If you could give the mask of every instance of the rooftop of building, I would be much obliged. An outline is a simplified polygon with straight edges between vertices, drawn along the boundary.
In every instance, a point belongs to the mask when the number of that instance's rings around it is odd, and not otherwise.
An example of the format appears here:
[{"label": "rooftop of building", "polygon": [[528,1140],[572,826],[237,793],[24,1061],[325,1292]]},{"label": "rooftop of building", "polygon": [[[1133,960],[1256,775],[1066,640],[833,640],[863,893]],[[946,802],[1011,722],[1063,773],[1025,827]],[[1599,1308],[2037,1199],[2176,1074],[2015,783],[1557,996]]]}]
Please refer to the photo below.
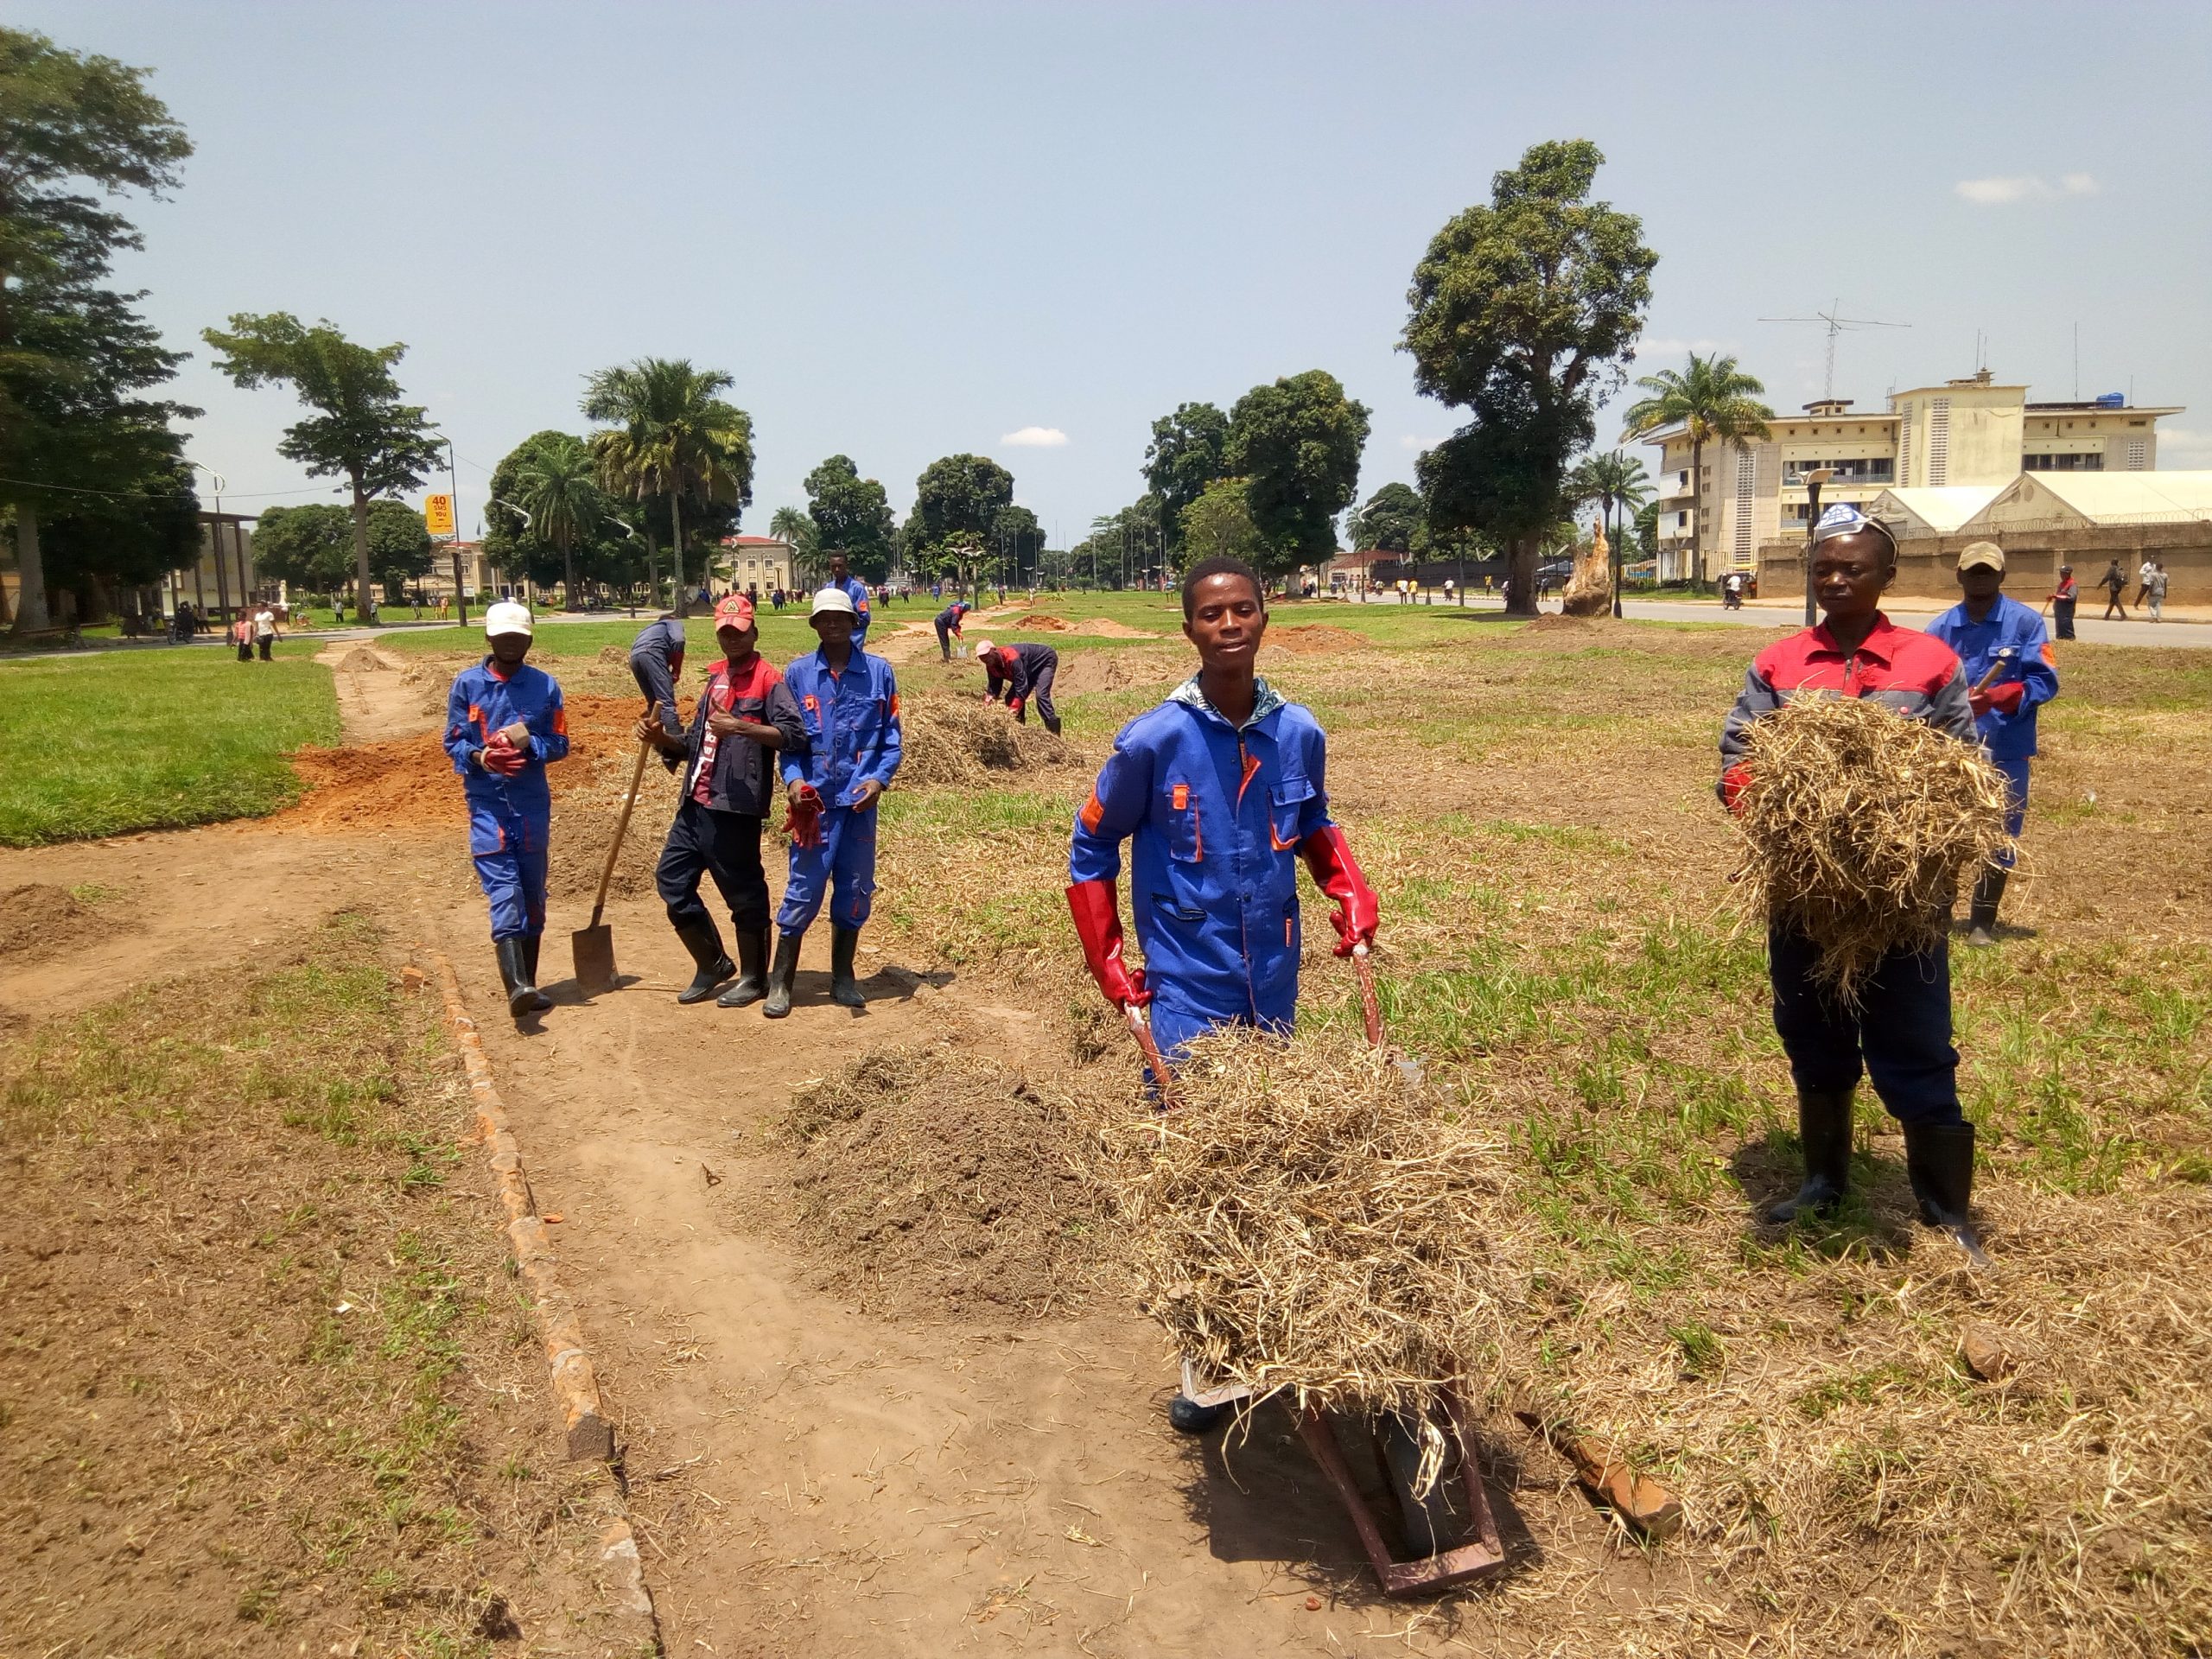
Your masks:
[{"label": "rooftop of building", "polygon": [[1890,487],[1885,490],[1873,505],[1873,515],[1887,521],[1905,520],[1899,527],[1907,532],[1951,535],[2001,493],[2005,486]]},{"label": "rooftop of building", "polygon": [[767,550],[773,549],[788,550],[792,544],[780,537],[745,535],[735,535],[722,538],[721,544],[725,547]]},{"label": "rooftop of building", "polygon": [[2025,495],[2040,489],[2090,524],[2124,524],[2212,519],[2212,470],[2175,470],[2126,473],[2039,472],[2024,474],[2005,489],[2009,495]]}]

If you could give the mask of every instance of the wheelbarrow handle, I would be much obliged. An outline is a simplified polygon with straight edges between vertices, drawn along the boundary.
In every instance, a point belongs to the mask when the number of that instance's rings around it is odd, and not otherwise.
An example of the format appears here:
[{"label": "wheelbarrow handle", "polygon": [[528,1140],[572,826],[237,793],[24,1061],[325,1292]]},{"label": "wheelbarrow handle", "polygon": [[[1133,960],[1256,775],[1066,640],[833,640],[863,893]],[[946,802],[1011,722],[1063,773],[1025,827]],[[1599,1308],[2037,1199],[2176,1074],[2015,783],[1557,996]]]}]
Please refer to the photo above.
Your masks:
[{"label": "wheelbarrow handle", "polygon": [[1377,992],[1371,964],[1370,946],[1363,941],[1354,944],[1351,955],[1358,977],[1366,1035],[1370,1046],[1378,1048],[1384,1046],[1384,1035]]}]

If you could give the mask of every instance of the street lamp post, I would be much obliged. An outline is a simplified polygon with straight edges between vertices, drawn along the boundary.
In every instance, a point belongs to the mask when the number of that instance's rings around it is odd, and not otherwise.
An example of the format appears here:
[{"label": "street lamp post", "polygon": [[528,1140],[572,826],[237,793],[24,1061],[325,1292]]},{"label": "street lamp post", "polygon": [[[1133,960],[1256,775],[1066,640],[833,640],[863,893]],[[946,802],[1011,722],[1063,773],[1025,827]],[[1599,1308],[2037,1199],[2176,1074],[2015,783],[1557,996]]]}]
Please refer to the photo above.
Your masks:
[{"label": "street lamp post", "polygon": [[1804,625],[1808,628],[1816,625],[1818,615],[1813,574],[1812,538],[1820,514],[1820,503],[1822,486],[1834,476],[1834,468],[1816,467],[1802,474],[1808,490],[1804,558]]}]

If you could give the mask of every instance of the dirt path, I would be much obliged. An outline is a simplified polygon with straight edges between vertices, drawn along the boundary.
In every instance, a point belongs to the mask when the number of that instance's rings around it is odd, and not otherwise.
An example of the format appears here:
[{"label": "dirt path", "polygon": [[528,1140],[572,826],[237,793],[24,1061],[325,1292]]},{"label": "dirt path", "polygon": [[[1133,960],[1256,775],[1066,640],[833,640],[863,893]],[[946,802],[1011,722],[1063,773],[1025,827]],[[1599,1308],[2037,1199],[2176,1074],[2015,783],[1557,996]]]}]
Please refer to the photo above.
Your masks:
[{"label": "dirt path", "polygon": [[333,670],[340,714],[342,741],[347,746],[419,734],[437,729],[441,721],[421,686],[408,684],[402,678],[407,662],[398,655],[372,644],[339,644],[327,646],[314,660]]}]

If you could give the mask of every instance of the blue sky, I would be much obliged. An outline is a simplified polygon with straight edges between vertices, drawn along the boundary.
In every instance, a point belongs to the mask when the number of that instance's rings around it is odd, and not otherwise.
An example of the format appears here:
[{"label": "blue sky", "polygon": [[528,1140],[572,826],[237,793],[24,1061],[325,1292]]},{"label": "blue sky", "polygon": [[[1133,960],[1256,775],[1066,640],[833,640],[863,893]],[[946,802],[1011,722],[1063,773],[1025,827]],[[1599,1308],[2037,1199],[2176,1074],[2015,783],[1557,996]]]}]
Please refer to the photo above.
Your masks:
[{"label": "blue sky", "polygon": [[489,467],[534,429],[585,429],[576,406],[588,370],[652,353],[728,369],[757,428],[756,531],[825,455],[845,451],[905,509],[925,464],[963,448],[994,455],[1060,544],[1135,494],[1150,421],[1186,398],[1231,403],[1256,381],[1325,367],[1374,410],[1360,493],[1399,477],[1455,420],[1415,392],[1398,340],[1410,271],[1434,231],[1538,139],[1590,136],[1608,156],[1599,193],[1641,218],[1660,258],[1639,372],[1715,346],[1737,353],[1784,409],[1820,393],[1822,331],[1755,321],[1827,308],[1913,326],[1843,337],[1837,390],[1877,409],[1889,389],[1973,372],[1979,334],[1996,375],[2069,397],[2080,323],[2080,390],[2184,405],[2160,464],[2212,467],[2212,364],[2203,301],[2212,250],[2211,8],[2197,5],[1351,4],[725,5],[13,3],[10,22],[143,67],[199,148],[173,200],[131,207],[149,244],[122,271],[173,343],[196,350],[180,395],[206,409],[191,447],[246,509],[322,495],[274,449],[297,407],[281,391],[240,392],[209,372],[197,332],[237,310],[290,309],[372,343],[404,340],[404,385],[456,439],[464,528],[474,528]]}]

